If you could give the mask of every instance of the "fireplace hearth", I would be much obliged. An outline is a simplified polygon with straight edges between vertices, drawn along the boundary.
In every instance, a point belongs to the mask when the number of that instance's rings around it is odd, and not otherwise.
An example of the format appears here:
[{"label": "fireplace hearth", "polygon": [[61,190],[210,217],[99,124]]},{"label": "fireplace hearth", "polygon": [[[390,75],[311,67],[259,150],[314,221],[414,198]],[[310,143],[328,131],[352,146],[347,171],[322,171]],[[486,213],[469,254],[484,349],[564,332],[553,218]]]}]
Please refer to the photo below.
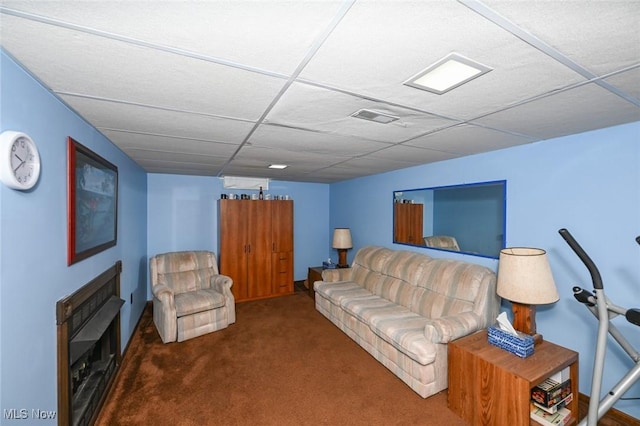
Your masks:
[{"label": "fireplace hearth", "polygon": [[58,343],[58,417],[60,425],[84,426],[93,424],[121,362],[120,337],[120,309],[124,302],[120,297],[120,283],[121,261],[110,268],[72,294],[58,301],[56,307]]}]

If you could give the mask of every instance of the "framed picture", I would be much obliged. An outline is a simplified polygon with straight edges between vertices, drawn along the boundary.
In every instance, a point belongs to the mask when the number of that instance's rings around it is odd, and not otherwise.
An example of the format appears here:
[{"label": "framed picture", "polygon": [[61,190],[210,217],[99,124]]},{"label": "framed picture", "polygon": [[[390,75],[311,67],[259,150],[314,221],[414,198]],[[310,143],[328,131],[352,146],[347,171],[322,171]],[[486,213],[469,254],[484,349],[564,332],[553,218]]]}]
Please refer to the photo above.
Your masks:
[{"label": "framed picture", "polygon": [[108,248],[116,245],[117,239],[118,171],[117,167],[70,137],[68,137],[68,266],[94,255]]}]

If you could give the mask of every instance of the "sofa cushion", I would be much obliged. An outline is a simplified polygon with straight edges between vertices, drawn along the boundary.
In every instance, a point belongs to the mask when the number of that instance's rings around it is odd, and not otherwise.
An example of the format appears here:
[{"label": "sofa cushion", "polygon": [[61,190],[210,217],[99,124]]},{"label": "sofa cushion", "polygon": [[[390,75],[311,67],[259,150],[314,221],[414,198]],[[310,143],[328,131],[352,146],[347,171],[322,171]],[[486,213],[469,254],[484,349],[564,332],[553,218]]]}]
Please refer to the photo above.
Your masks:
[{"label": "sofa cushion", "polygon": [[369,324],[371,320],[371,316],[378,314],[385,311],[396,311],[401,308],[394,303],[379,296],[370,294],[369,296],[356,298],[344,298],[339,305],[348,313],[363,322]]},{"label": "sofa cushion", "polygon": [[210,287],[210,280],[212,276],[216,274],[213,268],[203,268],[195,270],[176,272],[158,274],[158,284],[165,285],[171,289],[176,294],[198,290]]},{"label": "sofa cushion", "polygon": [[480,288],[488,288],[481,285],[484,279],[494,279],[495,275],[485,267],[468,263],[443,259],[438,259],[430,263],[428,268],[417,284],[422,289],[417,291],[410,309],[420,315],[430,318],[436,318],[466,312],[473,310]]},{"label": "sofa cushion", "polygon": [[177,294],[175,296],[176,313],[178,317],[189,315],[225,306],[225,298],[223,294],[211,289],[204,289],[195,291]]},{"label": "sofa cushion", "polygon": [[406,313],[396,316],[389,315],[385,317],[381,316],[376,319],[370,326],[376,334],[412,359],[421,364],[426,365],[433,362],[435,358],[436,350],[434,345],[425,335],[424,330],[428,319],[411,313]]},{"label": "sofa cushion", "polygon": [[315,291],[322,294],[326,298],[336,305],[340,306],[343,300],[370,296],[370,292],[359,285],[352,281],[344,281],[340,282],[335,282],[331,283],[323,282],[316,282],[314,286]]},{"label": "sofa cushion", "polygon": [[374,333],[416,361],[424,365],[433,361],[434,352],[431,344],[424,335],[424,329],[428,320],[410,311],[406,308],[376,295],[371,296],[344,300],[341,305],[344,310],[369,326]]}]

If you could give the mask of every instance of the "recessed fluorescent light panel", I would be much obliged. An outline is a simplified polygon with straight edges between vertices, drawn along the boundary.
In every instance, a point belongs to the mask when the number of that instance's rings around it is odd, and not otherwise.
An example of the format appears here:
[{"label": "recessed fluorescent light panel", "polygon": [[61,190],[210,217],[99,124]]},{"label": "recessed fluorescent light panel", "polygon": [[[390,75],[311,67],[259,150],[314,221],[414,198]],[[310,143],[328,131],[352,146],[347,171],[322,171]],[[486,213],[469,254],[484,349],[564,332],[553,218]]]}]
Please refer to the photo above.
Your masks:
[{"label": "recessed fluorescent light panel", "polygon": [[352,117],[380,123],[385,124],[390,123],[399,119],[399,117],[394,116],[374,111],[373,110],[361,109],[351,115]]},{"label": "recessed fluorescent light panel", "polygon": [[416,88],[438,94],[443,94],[484,74],[492,70],[491,68],[455,53],[452,53],[406,81],[404,84]]},{"label": "recessed fluorescent light panel", "polygon": [[284,169],[288,167],[287,165],[279,164],[272,164],[268,166],[270,167],[268,168],[273,169]]}]

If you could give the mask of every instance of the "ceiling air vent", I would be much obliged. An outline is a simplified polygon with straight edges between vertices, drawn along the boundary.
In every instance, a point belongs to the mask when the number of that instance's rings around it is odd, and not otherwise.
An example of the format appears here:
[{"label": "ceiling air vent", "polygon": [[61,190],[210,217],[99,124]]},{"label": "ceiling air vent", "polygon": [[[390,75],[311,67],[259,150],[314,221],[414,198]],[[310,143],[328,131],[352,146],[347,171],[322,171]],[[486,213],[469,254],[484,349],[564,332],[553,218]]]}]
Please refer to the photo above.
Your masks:
[{"label": "ceiling air vent", "polygon": [[394,116],[370,110],[365,109],[361,109],[351,115],[352,117],[384,124],[390,123],[399,119],[399,117]]}]

